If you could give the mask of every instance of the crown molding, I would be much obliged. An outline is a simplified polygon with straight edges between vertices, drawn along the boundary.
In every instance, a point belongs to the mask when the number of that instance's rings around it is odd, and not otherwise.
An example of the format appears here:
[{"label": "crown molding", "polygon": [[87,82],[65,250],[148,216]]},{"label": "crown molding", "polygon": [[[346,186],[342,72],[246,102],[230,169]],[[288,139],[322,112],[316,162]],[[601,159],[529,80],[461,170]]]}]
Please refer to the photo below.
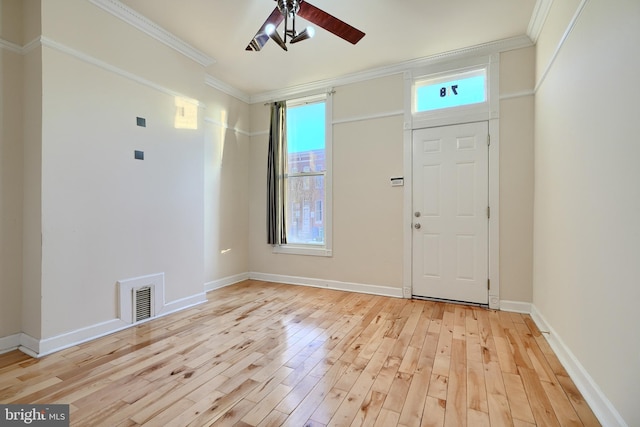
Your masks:
[{"label": "crown molding", "polygon": [[536,83],[534,90],[537,94],[537,92],[544,82],[562,48],[576,25],[588,3],[591,0],[581,0],[579,5],[577,6],[576,10],[565,31],[559,41],[546,66],[544,67],[539,79]]},{"label": "crown molding", "polygon": [[403,73],[409,70],[431,66],[438,63],[471,56],[487,55],[527,47],[533,46],[531,39],[526,35],[510,38],[468,47],[456,50],[398,63],[390,66],[382,67],[342,76],[337,78],[324,80],[254,95],[249,98],[251,104],[289,98],[304,93],[316,93],[331,87],[344,85],[377,78]]},{"label": "crown molding", "polygon": [[205,67],[215,64],[215,60],[203,52],[195,48],[147,18],[117,0],[88,0],[93,4],[106,11],[155,39],[174,49],[190,59]]},{"label": "crown molding", "polygon": [[537,43],[539,37],[542,31],[542,29],[550,11],[551,7],[553,3],[553,0],[537,0],[529,24],[527,31],[527,34],[534,44]]},{"label": "crown molding", "polygon": [[228,84],[223,82],[208,74],[206,74],[205,79],[205,84],[212,87],[237,99],[246,103],[251,103],[251,96],[248,94]]}]

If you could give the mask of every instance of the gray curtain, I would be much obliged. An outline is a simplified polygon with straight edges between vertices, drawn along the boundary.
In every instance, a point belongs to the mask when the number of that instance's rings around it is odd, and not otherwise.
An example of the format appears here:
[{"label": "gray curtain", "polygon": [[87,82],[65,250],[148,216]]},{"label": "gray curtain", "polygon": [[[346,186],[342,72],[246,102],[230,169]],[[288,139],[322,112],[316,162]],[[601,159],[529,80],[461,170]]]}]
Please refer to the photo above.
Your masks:
[{"label": "gray curtain", "polygon": [[283,101],[271,103],[271,119],[269,139],[268,157],[267,198],[267,243],[273,245],[287,244],[286,234],[285,213],[286,209],[285,190],[286,180],[285,182],[287,163],[286,130],[286,103]]}]

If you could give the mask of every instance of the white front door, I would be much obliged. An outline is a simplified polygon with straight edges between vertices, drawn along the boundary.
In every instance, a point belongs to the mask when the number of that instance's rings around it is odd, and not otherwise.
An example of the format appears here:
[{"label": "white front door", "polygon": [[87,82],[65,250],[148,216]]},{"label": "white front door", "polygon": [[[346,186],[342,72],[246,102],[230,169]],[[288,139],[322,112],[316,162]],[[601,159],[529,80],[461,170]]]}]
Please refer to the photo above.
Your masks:
[{"label": "white front door", "polygon": [[412,294],[417,296],[484,304],[488,304],[488,122],[481,122],[417,130],[413,131],[413,185]]}]

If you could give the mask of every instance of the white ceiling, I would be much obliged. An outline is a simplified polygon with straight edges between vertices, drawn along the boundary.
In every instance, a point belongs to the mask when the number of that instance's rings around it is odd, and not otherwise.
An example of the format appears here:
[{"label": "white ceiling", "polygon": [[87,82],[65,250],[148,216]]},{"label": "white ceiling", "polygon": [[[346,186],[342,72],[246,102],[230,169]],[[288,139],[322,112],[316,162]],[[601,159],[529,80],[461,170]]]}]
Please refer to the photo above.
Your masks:
[{"label": "white ceiling", "polygon": [[[215,63],[206,67],[206,72],[218,80],[248,95],[254,95],[380,68],[411,60],[423,58],[468,47],[526,35],[536,7],[537,0],[310,0],[311,4],[333,15],[366,33],[365,37],[355,46],[316,26],[316,36],[312,39],[290,46],[287,53],[270,40],[259,53],[244,49],[276,5],[275,0],[120,0],[124,4],[205,54],[215,59]],[[297,27],[302,28],[309,23],[299,18]]]}]

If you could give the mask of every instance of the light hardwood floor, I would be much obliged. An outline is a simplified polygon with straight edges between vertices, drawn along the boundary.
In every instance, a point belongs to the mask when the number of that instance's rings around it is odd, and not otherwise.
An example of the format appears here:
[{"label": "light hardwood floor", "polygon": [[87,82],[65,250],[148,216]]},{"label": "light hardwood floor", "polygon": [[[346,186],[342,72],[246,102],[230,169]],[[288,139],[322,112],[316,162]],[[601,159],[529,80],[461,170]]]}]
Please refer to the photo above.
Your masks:
[{"label": "light hardwood floor", "polygon": [[208,293],[209,302],[36,360],[16,351],[0,356],[0,403],[70,403],[72,426],[205,426],[407,426],[595,426],[599,423],[529,316],[458,305],[384,297],[254,281],[248,281]]}]

